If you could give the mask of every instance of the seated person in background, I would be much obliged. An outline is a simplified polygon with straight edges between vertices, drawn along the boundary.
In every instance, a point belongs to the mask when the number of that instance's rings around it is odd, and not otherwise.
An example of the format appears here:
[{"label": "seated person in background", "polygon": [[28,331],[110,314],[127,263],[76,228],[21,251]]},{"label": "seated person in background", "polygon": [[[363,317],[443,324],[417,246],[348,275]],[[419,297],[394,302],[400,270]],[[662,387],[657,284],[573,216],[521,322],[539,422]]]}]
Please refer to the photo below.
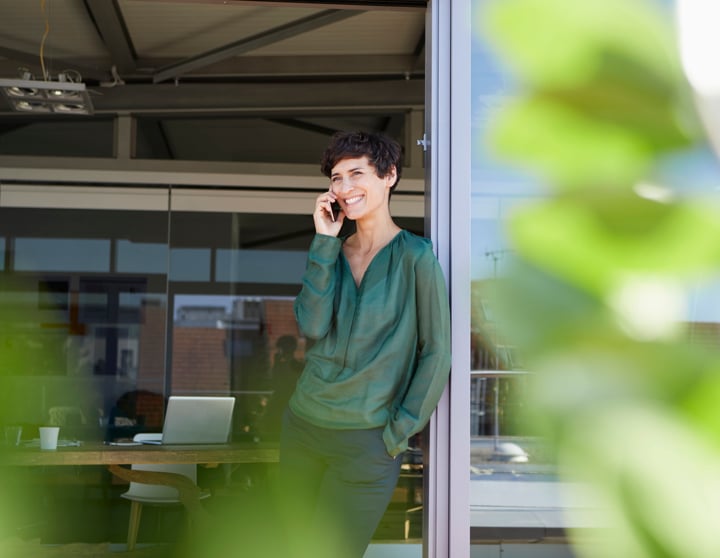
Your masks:
[{"label": "seated person in background", "polygon": [[137,432],[162,432],[162,420],[164,409],[164,400],[161,394],[145,390],[133,390],[125,393],[120,396],[110,413],[107,427],[106,440],[115,440],[119,438],[132,438]]}]

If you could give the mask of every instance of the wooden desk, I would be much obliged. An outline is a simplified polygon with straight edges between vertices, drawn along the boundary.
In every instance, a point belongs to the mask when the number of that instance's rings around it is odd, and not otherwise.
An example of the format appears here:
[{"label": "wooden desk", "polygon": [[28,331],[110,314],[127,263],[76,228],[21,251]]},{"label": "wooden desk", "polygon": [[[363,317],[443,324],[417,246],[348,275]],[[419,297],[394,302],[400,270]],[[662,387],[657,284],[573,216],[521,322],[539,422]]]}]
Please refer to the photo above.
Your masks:
[{"label": "wooden desk", "polygon": [[161,446],[157,445],[115,446],[92,442],[75,447],[61,447],[53,451],[43,451],[36,447],[0,448],[0,466],[63,466],[86,465],[115,465],[165,463],[194,463],[198,464],[243,463],[273,463],[278,461],[278,451],[277,447],[247,443],[236,443],[217,445],[183,445]]},{"label": "wooden desk", "polygon": [[61,447],[52,451],[43,451],[36,447],[0,447],[0,467],[55,466],[77,466],[96,465],[107,466],[110,472],[126,481],[140,482],[172,486],[178,489],[180,500],[189,511],[192,524],[207,520],[206,513],[200,505],[200,488],[186,477],[173,473],[132,470],[121,465],[142,464],[192,463],[212,466],[220,464],[276,463],[279,457],[279,452],[277,447],[245,443],[235,443],[219,445],[180,445],[164,446],[156,445],[118,446],[99,443],[85,443],[79,446]]}]

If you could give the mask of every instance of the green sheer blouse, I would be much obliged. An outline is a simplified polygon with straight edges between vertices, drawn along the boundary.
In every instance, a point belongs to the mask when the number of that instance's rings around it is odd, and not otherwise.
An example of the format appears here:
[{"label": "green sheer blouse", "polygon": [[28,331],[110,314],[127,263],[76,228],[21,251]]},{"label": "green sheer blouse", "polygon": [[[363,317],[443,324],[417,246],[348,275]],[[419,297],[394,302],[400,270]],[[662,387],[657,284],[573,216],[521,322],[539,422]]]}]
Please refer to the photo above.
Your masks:
[{"label": "green sheer blouse", "polygon": [[360,429],[384,427],[383,438],[389,454],[395,456],[407,449],[409,438],[424,427],[438,402],[447,380],[450,367],[450,322],[448,298],[444,279],[430,241],[403,230],[375,255],[358,287],[354,281],[350,267],[342,252],[342,239],[317,233],[311,244],[302,288],[293,305],[301,333],[314,342],[306,354],[306,364],[290,402],[290,408],[297,416],[320,427],[339,429]]}]

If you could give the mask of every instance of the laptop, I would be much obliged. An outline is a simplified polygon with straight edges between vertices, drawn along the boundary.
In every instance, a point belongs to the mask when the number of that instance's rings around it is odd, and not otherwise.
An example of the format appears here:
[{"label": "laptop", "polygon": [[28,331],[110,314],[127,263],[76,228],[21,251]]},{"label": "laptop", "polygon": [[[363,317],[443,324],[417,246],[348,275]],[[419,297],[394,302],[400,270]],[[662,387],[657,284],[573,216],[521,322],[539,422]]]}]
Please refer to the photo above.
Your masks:
[{"label": "laptop", "polygon": [[175,444],[223,444],[228,442],[230,438],[233,412],[235,401],[235,397],[209,396],[171,396],[169,399],[160,443],[164,445]]}]

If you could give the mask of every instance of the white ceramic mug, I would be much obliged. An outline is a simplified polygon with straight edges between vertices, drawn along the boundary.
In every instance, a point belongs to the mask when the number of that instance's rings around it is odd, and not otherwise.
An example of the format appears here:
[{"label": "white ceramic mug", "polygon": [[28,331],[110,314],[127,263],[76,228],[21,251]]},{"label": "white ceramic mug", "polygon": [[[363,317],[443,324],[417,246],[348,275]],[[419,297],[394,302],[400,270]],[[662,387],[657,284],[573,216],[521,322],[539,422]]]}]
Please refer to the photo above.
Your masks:
[{"label": "white ceramic mug", "polygon": [[59,427],[55,426],[48,426],[44,427],[39,427],[40,442],[40,446],[41,450],[56,450],[57,446],[59,431]]}]

